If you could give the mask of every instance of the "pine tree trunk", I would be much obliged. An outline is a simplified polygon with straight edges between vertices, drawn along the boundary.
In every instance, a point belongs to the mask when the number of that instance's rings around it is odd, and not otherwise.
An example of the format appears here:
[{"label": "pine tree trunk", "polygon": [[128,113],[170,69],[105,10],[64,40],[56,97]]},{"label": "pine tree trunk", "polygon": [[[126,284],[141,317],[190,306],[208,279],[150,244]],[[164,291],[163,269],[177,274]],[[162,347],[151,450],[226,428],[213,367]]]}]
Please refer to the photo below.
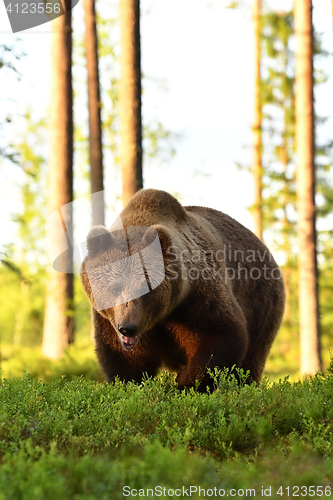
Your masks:
[{"label": "pine tree trunk", "polygon": [[131,197],[143,186],[142,173],[142,141],[141,96],[141,73],[140,50],[140,0],[120,0],[119,5],[119,14],[121,35],[120,40],[121,53],[120,58],[121,74],[119,88],[119,107],[120,129],[120,155],[122,168],[123,186],[123,192],[122,199],[124,207]]},{"label": "pine tree trunk", "polygon": [[299,252],[299,306],[300,328],[300,370],[302,374],[308,373],[312,374],[321,369],[320,331],[319,322],[318,291],[318,275],[316,245],[316,235],[315,216],[316,212],[315,201],[314,143],[313,73],[313,39],[312,16],[312,0],[295,0],[295,24],[296,46],[295,61],[296,93],[295,97],[296,119],[297,192],[298,230]]},{"label": "pine tree trunk", "polygon": [[253,210],[253,214],[255,227],[254,232],[262,240],[262,183],[261,179],[262,175],[261,148],[261,112],[260,89],[261,58],[260,43],[260,0],[253,0],[253,16],[255,40],[254,49],[254,73],[255,77],[254,86],[254,110],[253,133],[253,172],[254,180],[255,198]]},{"label": "pine tree trunk", "polygon": [[[96,27],[95,0],[84,0],[85,24],[86,37],[85,41],[88,78],[88,97],[89,119],[89,143],[90,161],[91,167],[90,171],[91,181],[91,194],[103,191],[103,167],[102,144],[101,109],[99,81],[98,60],[98,45]],[[92,210],[92,219],[93,225],[104,224],[104,196],[102,192],[97,199],[93,197]]]},{"label": "pine tree trunk", "polygon": [[[71,34],[71,11],[52,21],[52,38],[51,59],[52,63],[51,78],[50,131],[50,144],[51,148],[48,169],[48,213],[58,210],[63,226],[71,240],[72,228],[71,213],[63,217],[59,209],[73,200],[73,134],[71,64],[72,41]],[[52,359],[58,359],[62,357],[64,349],[74,340],[73,332],[74,320],[72,312],[73,298],[73,273],[56,272],[50,265],[47,282],[42,350],[44,355]],[[70,268],[73,258],[70,251],[66,262]]]},{"label": "pine tree trunk", "polygon": [[[281,150],[281,160],[284,170],[284,184],[283,191],[284,189],[283,210],[284,214],[283,223],[283,232],[285,260],[286,264],[284,269],[283,274],[285,289],[285,294],[286,298],[285,305],[284,318],[287,323],[290,323],[291,319],[290,295],[290,280],[291,276],[290,261],[290,247],[288,231],[290,224],[287,213],[288,196],[289,188],[287,177],[288,163],[289,163],[287,146],[286,135],[286,111],[284,114],[285,125],[285,129],[283,135],[283,140]],[[286,70],[286,64],[285,67]]]}]

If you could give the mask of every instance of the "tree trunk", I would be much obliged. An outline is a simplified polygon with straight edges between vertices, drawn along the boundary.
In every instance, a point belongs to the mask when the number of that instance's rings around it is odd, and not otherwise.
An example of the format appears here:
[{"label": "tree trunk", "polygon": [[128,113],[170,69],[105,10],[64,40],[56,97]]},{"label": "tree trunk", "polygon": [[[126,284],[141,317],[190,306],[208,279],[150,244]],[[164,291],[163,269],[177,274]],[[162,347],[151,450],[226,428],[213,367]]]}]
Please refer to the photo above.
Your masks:
[{"label": "tree trunk", "polygon": [[[48,169],[48,208],[50,214],[57,209],[64,229],[72,242],[72,223],[70,209],[66,217],[59,209],[73,200],[73,135],[71,63],[72,44],[71,31],[71,11],[59,17],[52,21],[52,39],[51,58],[52,62],[51,79],[50,132],[50,144],[51,148]],[[50,265],[47,282],[42,350],[44,355],[52,359],[59,359],[67,345],[74,340],[73,332],[74,322],[72,306],[73,306],[73,273],[56,272]],[[72,268],[73,253],[69,250],[67,258],[68,267]]]},{"label": "tree trunk", "polygon": [[262,183],[261,179],[262,175],[261,148],[261,108],[260,91],[261,63],[260,59],[261,55],[260,46],[260,0],[253,0],[253,16],[255,40],[254,49],[254,73],[255,77],[254,86],[254,110],[253,133],[253,169],[255,197],[253,212],[255,226],[254,233],[262,240]]},{"label": "tree trunk", "polygon": [[[88,97],[89,119],[89,143],[90,161],[91,167],[90,171],[91,183],[91,194],[103,191],[103,167],[102,144],[101,109],[99,81],[98,60],[98,45],[96,27],[95,0],[84,0],[85,26],[86,36],[85,41],[88,77]],[[104,225],[104,196],[102,192],[98,197],[92,197],[92,219],[93,225]]]},{"label": "tree trunk", "polygon": [[316,235],[315,216],[316,212],[315,201],[314,141],[313,74],[313,39],[312,16],[312,0],[295,0],[295,24],[296,46],[295,61],[296,93],[295,97],[296,119],[297,194],[299,257],[299,306],[300,328],[300,370],[302,374],[308,373],[312,374],[321,369],[320,331],[319,322],[318,291],[318,275],[316,245]]},{"label": "tree trunk", "polygon": [[142,173],[142,140],[141,107],[141,73],[140,50],[140,4],[139,0],[120,0],[119,7],[120,31],[121,29],[120,43],[121,53],[120,58],[121,74],[119,86],[119,107],[120,129],[120,155],[122,168],[123,184],[123,192],[122,199],[124,207],[131,197],[143,186]]},{"label": "tree trunk", "polygon": [[[281,160],[284,170],[284,185],[283,189],[284,193],[283,200],[283,210],[284,214],[283,223],[283,236],[284,242],[283,247],[285,255],[285,265],[283,274],[285,289],[285,293],[286,299],[285,304],[284,319],[289,325],[291,320],[290,293],[290,281],[291,277],[290,262],[290,245],[288,231],[290,224],[287,213],[288,197],[289,187],[288,183],[287,174],[289,160],[288,155],[286,135],[286,130],[287,126],[286,121],[286,112],[284,112],[285,129],[283,133],[283,141],[281,147]],[[286,71],[286,63],[284,67]]]}]

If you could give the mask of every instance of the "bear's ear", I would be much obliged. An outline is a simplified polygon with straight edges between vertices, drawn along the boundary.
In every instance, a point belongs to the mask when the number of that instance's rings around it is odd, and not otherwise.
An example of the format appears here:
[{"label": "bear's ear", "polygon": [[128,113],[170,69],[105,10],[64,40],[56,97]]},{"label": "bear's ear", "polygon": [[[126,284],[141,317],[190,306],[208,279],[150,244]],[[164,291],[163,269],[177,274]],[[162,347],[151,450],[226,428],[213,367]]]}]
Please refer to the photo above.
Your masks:
[{"label": "bear's ear", "polygon": [[96,255],[96,254],[100,252],[105,251],[111,248],[113,240],[111,233],[103,226],[96,226],[92,228],[87,237],[87,242],[88,256],[92,257]]},{"label": "bear's ear", "polygon": [[172,246],[172,241],[167,229],[160,225],[152,225],[146,232],[144,236],[144,242],[145,246],[149,245],[155,240],[157,235],[159,239],[163,254],[163,255],[167,255],[168,251],[168,248]]}]

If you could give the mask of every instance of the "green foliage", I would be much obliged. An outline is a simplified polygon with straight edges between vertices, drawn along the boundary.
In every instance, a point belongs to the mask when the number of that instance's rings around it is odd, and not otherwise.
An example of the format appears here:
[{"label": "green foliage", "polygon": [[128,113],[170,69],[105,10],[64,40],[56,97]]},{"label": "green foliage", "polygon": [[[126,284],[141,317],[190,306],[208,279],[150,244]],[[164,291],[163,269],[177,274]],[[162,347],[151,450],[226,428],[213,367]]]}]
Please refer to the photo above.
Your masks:
[{"label": "green foliage", "polygon": [[18,50],[17,45],[19,44],[19,40],[17,38],[14,43],[9,44],[0,43],[0,69],[8,68],[18,74],[17,68],[15,67],[14,62],[20,59],[24,55],[25,55],[22,51]]},{"label": "green foliage", "polygon": [[71,345],[65,350],[65,354],[63,358],[57,361],[51,361],[43,356],[40,347],[21,347],[16,344],[12,345],[6,344],[2,346],[1,353],[1,366],[3,376],[7,378],[12,377],[22,377],[23,373],[28,371],[31,376],[49,382],[54,378],[60,378],[64,376],[69,379],[71,379],[76,376],[81,376],[89,380],[103,380],[97,361],[92,343],[79,337],[76,343]]},{"label": "green foliage", "polygon": [[[98,46],[101,97],[102,107],[103,146],[105,157],[111,152],[114,168],[119,168],[119,130],[118,107],[119,75],[119,39],[116,28],[118,27],[117,10],[111,4],[107,9],[103,7],[97,14]],[[161,122],[152,120],[148,123],[143,123],[143,142],[144,162],[152,158],[156,161],[167,162],[175,153],[175,144],[179,139],[179,135],[166,129]],[[165,90],[158,80],[142,75],[143,98],[153,84],[154,90],[159,89]],[[79,134],[87,152],[88,147],[88,135],[77,125],[80,130]],[[84,54],[83,39],[77,43],[77,53]],[[81,64],[85,65],[85,60],[81,57]],[[116,177],[119,177],[118,173],[114,173]]]},{"label": "green foliage", "polygon": [[45,266],[46,259],[44,246],[45,242],[45,161],[42,155],[41,151],[45,142],[45,121],[34,122],[29,110],[26,114],[26,127],[23,134],[18,137],[15,147],[19,164],[25,175],[21,186],[21,194],[22,210],[13,216],[13,221],[17,223],[19,241],[4,253],[0,265],[0,282],[2,305],[0,317],[2,323],[1,334],[1,341],[25,345],[33,345],[40,342],[43,319]]},{"label": "green foliage", "polygon": [[326,378],[320,375],[292,384],[287,379],[271,384],[264,380],[261,385],[237,385],[234,378],[223,372],[219,374],[218,387],[212,394],[201,394],[191,390],[178,391],[174,381],[165,375],[156,379],[147,379],[141,384],[116,382],[108,385],[76,378],[70,381],[63,377],[50,383],[45,383],[26,374],[23,379],[3,379],[0,393],[2,430],[1,453],[19,450],[18,441],[31,438],[33,446],[43,446],[47,450],[55,440],[59,449],[66,453],[81,455],[95,451],[101,451],[110,446],[135,446],[157,439],[164,445],[172,448],[182,446],[211,453],[223,459],[243,453],[250,456],[267,447],[283,445],[287,448],[298,440],[324,456],[331,457],[333,448],[333,377],[329,373]]},{"label": "green foliage", "polygon": [[28,440],[17,453],[5,455],[0,471],[0,499],[35,500],[54,499],[73,500],[99,500],[124,499],[124,493],[132,492],[136,496],[160,496],[160,492],[165,492],[165,498],[173,498],[175,494],[183,493],[184,497],[188,495],[195,499],[211,496],[213,491],[224,490],[227,496],[232,489],[231,494],[242,496],[261,496],[263,487],[267,494],[271,490],[274,499],[282,484],[285,487],[292,485],[291,492],[297,493],[297,486],[310,491],[326,492],[328,498],[332,483],[331,479],[333,470],[331,462],[301,446],[294,446],[287,457],[283,451],[272,452],[249,463],[240,460],[221,463],[209,457],[200,457],[181,447],[173,450],[164,447],[158,442],[147,443],[142,446],[109,450],[103,453],[78,457],[67,457],[58,453],[54,445],[48,454],[39,447],[33,447]]},{"label": "green foliage", "polygon": [[[192,390],[178,391],[172,378],[167,373],[157,379],[147,379],[141,384],[116,382],[108,385],[77,378],[68,381],[65,377],[46,383],[26,375],[19,379],[3,379],[0,385],[0,412],[1,430],[0,455],[2,464],[0,470],[0,499],[56,498],[123,498],[123,486],[134,488],[154,488],[159,485],[167,488],[188,488],[193,485],[209,488],[256,488],[256,496],[260,496],[262,486],[274,488],[273,499],[279,486],[332,486],[333,468],[332,456],[333,444],[333,377],[331,373],[324,377],[320,375],[292,384],[286,379],[273,384],[238,385],[227,373],[215,371],[213,375],[218,389],[211,394],[200,394]],[[193,498],[199,498],[198,492],[193,493]]]},{"label": "green foliage", "polygon": [[[21,57],[25,55],[18,47],[21,43],[17,38],[14,42],[8,43],[0,43],[0,64],[1,78],[10,73],[20,80],[20,74],[16,67],[16,63]],[[14,164],[18,164],[17,154],[11,145],[8,144],[5,134],[2,134],[3,123],[7,124],[7,125],[11,123],[12,119],[10,115],[5,116],[0,114],[0,163],[3,158]]]},{"label": "green foliage", "polygon": [[14,215],[13,219],[18,225],[18,235],[21,241],[21,246],[15,254],[15,258],[24,268],[23,272],[27,276],[34,273],[45,265],[44,247],[42,243],[45,243],[46,196],[46,177],[45,160],[41,151],[45,143],[46,128],[44,119],[36,123],[33,121],[30,110],[28,110],[25,117],[25,127],[24,134],[19,139],[15,146],[16,151],[19,155],[20,166],[24,171],[25,175],[25,179],[21,187],[21,199],[23,206],[23,211]]},{"label": "green foliage", "polygon": [[[282,246],[285,252],[291,252],[296,234],[295,152],[295,102],[294,91],[295,81],[294,58],[294,26],[293,11],[285,12],[268,11],[262,15],[261,22],[262,71],[261,92],[261,100],[263,111],[263,147],[264,165],[263,176],[264,192],[263,211],[264,227],[272,229],[272,224],[278,236],[278,246]],[[329,173],[332,162],[332,141],[325,144],[316,144],[317,192],[318,217],[325,217],[332,210],[333,202],[333,193],[332,179]],[[322,47],[319,35],[315,33],[315,56],[327,56]],[[326,80],[326,75],[320,70],[315,71],[315,87]],[[316,115],[316,130],[326,119]]]},{"label": "green foliage", "polygon": [[278,12],[269,10],[264,12],[261,18],[261,38],[262,66],[261,91],[263,142],[262,149],[263,173],[262,180],[263,188],[262,213],[264,229],[268,229],[273,237],[273,245],[280,253],[284,261],[282,268],[284,277],[286,292],[286,306],[284,324],[273,347],[267,368],[270,375],[275,374],[284,366],[288,367],[284,372],[294,375],[298,370],[298,291],[296,245],[296,197],[294,149],[295,118],[294,86],[295,82],[294,69],[293,36],[294,30],[293,21],[293,12]]},{"label": "green foliage", "polygon": [[[44,151],[46,128],[44,120],[34,121],[30,111],[26,111],[25,120],[25,130],[18,138],[15,147],[24,176],[21,185],[21,199],[22,209],[13,216],[13,221],[17,224],[19,241],[1,254],[0,273],[0,293],[2,306],[0,310],[1,334],[1,343],[12,343],[16,346],[32,347],[41,345],[44,311],[45,283],[45,266],[48,259],[46,252],[45,220],[46,216],[46,173]],[[80,283],[80,277],[75,275],[75,321],[78,339],[90,339],[90,306]],[[19,367],[22,360],[17,349],[13,349],[13,355],[18,355],[16,362]],[[44,377],[44,370],[36,368],[35,374]],[[74,367],[73,373],[83,373],[80,370],[76,372]],[[40,356],[35,360],[38,366]]]},{"label": "green foliage", "polygon": [[273,226],[280,240],[276,243],[284,252],[288,264],[288,256],[291,252],[296,235],[295,224],[295,206],[296,202],[294,152],[295,118],[294,91],[294,55],[291,47],[293,32],[293,12],[280,12],[270,11],[262,15],[261,22],[261,45],[263,58],[262,63],[261,100],[263,111],[263,161],[264,165],[263,176],[263,222],[265,228]]},{"label": "green foliage", "polygon": [[[286,287],[287,302],[284,323],[272,351],[272,355],[268,364],[269,374],[276,373],[278,367],[287,365],[289,374],[297,370],[298,362],[298,302],[296,214],[295,121],[295,102],[294,91],[295,81],[294,58],[294,25],[293,12],[273,11],[264,8],[261,21],[262,78],[261,84],[263,159],[263,189],[262,212],[265,235],[273,237],[273,245],[284,261],[282,268]],[[330,231],[318,230],[318,244],[320,272],[320,303],[321,313],[323,358],[325,368],[328,363],[328,349],[333,337],[333,318],[331,312],[331,304],[332,288],[331,283],[333,254]],[[316,143],[316,167],[318,219],[323,219],[331,213],[333,205],[333,185],[330,170],[332,162],[332,143],[322,144]],[[315,33],[315,54],[322,57],[327,55],[322,49],[319,35]],[[318,69],[315,73],[315,86],[325,80],[325,76]],[[324,120],[316,115],[316,130]],[[327,222],[317,227],[323,228],[330,224]]]},{"label": "green foliage", "polygon": [[5,259],[0,265],[0,298],[1,304],[0,313],[1,335],[0,339],[2,343],[12,343],[16,345],[31,346],[40,344],[43,319],[44,295],[44,273],[40,271],[34,274],[33,278],[28,281],[22,276],[20,270],[14,271],[5,265]]},{"label": "green foliage", "polygon": [[[14,145],[19,165],[24,173],[24,179],[20,186],[22,209],[13,216],[13,221],[17,224],[19,243],[1,252],[0,275],[0,289],[1,299],[0,320],[1,324],[0,339],[1,344],[14,343],[12,355],[18,357],[15,361],[17,370],[22,370],[22,363],[32,360],[34,350],[29,354],[27,349],[23,356],[17,345],[34,347],[41,344],[44,310],[45,282],[45,267],[48,257],[45,253],[46,183],[46,166],[45,153],[46,131],[45,120],[34,121],[30,109],[25,114],[25,129]],[[117,114],[118,92],[118,74],[114,69],[117,65],[118,40],[110,35],[116,23],[114,12],[111,16],[105,15],[105,19],[99,18],[99,40],[102,98],[103,103],[102,112],[104,132],[104,149],[111,151],[116,164],[118,160],[118,127]],[[160,122],[144,126],[144,144],[148,157],[165,159],[174,154],[173,134],[164,128]],[[79,282],[79,277],[75,276],[75,331],[76,339],[90,339],[90,306]],[[88,130],[80,125],[75,127],[75,148],[79,153],[79,171],[76,176],[76,185],[82,185],[82,179],[88,181]],[[47,378],[45,362],[37,353],[34,371],[36,375]],[[85,66],[83,44],[75,42],[75,46],[77,66]],[[0,51],[0,67],[10,67],[10,62],[4,56],[12,51],[4,45]],[[71,371],[66,363],[58,371],[66,374],[68,370],[73,374],[81,373],[79,364]],[[94,361],[94,369],[84,369],[82,373],[94,373],[93,378],[99,377],[99,373]],[[78,95],[79,73],[74,70],[76,90]],[[86,96],[86,81],[83,87]],[[13,373],[18,374],[14,369]]]}]

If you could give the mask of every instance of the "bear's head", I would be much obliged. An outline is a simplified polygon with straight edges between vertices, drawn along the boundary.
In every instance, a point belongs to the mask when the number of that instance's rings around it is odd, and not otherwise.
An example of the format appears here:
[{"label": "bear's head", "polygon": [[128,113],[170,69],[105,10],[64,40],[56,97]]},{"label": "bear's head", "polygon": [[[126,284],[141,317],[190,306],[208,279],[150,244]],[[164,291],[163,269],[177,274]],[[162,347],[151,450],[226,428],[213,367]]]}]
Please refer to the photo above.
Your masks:
[{"label": "bear's head", "polygon": [[172,244],[169,233],[164,227],[156,225],[151,227],[136,226],[128,227],[111,232],[102,226],[96,226],[90,232],[87,238],[87,244],[88,254],[82,265],[82,282],[85,290],[94,308],[105,318],[109,321],[117,334],[122,347],[127,350],[133,349],[144,332],[150,329],[169,314],[173,307],[174,298],[177,294],[175,287],[178,283],[165,278],[166,261],[168,256],[168,249]]}]

